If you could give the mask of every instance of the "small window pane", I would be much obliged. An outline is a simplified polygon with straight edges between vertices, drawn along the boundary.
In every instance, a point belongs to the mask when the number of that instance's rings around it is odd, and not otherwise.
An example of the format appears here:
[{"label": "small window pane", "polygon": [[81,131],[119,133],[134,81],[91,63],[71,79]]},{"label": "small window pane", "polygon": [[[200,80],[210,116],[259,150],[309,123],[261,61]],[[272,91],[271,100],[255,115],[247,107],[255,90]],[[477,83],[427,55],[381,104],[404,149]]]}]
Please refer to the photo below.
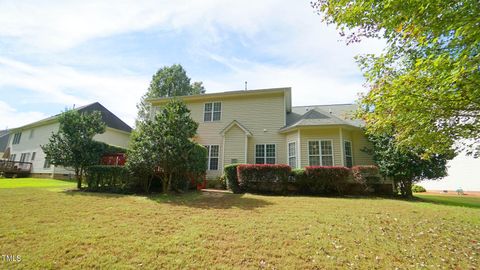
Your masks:
[{"label": "small window pane", "polygon": [[323,155],[331,155],[332,153],[332,146],[331,141],[321,141],[322,156]]},{"label": "small window pane", "polygon": [[265,160],[263,157],[261,158],[256,158],[255,163],[258,164],[264,164]]},{"label": "small window pane", "polygon": [[218,158],[211,158],[210,161],[210,170],[218,170]]},{"label": "small window pane", "polygon": [[266,164],[275,164],[275,158],[266,158]]},{"label": "small window pane", "polygon": [[309,155],[319,155],[319,142],[317,141],[310,141],[309,144]]},{"label": "small window pane", "polygon": [[293,168],[296,168],[296,158],[294,157],[290,157],[289,160],[289,166]]},{"label": "small window pane", "polygon": [[347,156],[351,156],[352,155],[352,151],[351,142],[347,141],[344,142],[345,149],[345,153]]},{"label": "small window pane", "polygon": [[205,122],[212,121],[212,113],[210,112],[205,112],[204,116],[204,120]]},{"label": "small window pane", "polygon": [[214,102],[214,111],[219,111],[217,112],[221,111],[221,103],[220,102],[216,102],[215,104]]},{"label": "small window pane", "polygon": [[266,147],[266,156],[269,157],[275,157],[275,145],[273,144],[267,144]]},{"label": "small window pane", "polygon": [[320,164],[320,157],[318,156],[310,156],[309,159],[309,165],[312,166],[319,166]]},{"label": "small window pane", "polygon": [[219,121],[221,118],[221,112],[215,112],[213,113],[213,117],[212,121]]},{"label": "small window pane", "polygon": [[265,145],[256,145],[256,157],[262,157],[262,159],[265,155]]},{"label": "small window pane", "polygon": [[211,112],[212,110],[212,103],[205,103],[205,112]]},{"label": "small window pane", "polygon": [[325,166],[333,166],[333,157],[331,156],[322,156],[322,165]]},{"label": "small window pane", "polygon": [[211,148],[211,157],[218,157],[219,155],[219,146],[217,145],[212,145]]},{"label": "small window pane", "polygon": [[350,168],[353,166],[353,160],[351,156],[350,157],[346,157],[346,166]]}]

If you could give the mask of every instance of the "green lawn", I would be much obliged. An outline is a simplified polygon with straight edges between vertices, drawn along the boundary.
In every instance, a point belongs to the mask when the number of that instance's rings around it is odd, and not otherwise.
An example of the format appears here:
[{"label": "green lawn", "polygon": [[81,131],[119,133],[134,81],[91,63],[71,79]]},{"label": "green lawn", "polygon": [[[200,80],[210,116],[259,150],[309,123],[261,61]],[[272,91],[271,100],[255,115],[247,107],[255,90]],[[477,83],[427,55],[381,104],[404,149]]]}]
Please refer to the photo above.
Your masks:
[{"label": "green lawn", "polygon": [[11,188],[34,187],[39,187],[37,188],[46,187],[60,187],[58,188],[68,187],[75,188],[76,186],[75,182],[71,181],[66,181],[51,179],[29,178],[0,178],[0,188]]},{"label": "green lawn", "polygon": [[480,197],[470,196],[470,197],[462,195],[456,196],[448,195],[438,195],[424,194],[418,193],[420,194],[415,194],[415,196],[426,202],[430,202],[438,204],[467,207],[475,208],[479,208],[480,210]]},{"label": "green lawn", "polygon": [[[472,269],[480,264],[480,209],[472,207],[462,207],[422,201],[410,201],[376,198],[331,198],[189,193],[181,196],[127,196],[56,190],[47,188],[5,188],[4,179],[0,179],[0,254],[19,254],[23,260],[18,263],[0,262],[0,268],[48,269],[89,268],[129,269],[176,268],[256,269],[260,268],[303,269],[325,268],[329,269],[420,268],[438,269],[443,268]],[[58,188],[63,188],[65,183],[60,180]]]}]

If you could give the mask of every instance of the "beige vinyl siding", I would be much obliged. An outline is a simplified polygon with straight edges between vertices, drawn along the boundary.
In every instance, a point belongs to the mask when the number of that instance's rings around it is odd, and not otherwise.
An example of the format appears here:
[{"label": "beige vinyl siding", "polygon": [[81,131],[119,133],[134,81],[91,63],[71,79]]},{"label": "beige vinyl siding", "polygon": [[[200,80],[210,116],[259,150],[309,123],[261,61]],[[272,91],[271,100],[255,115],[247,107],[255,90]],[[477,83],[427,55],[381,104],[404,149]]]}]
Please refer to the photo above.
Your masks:
[{"label": "beige vinyl siding", "polygon": [[340,138],[339,131],[338,127],[332,128],[327,127],[323,128],[318,127],[316,128],[305,128],[300,130],[300,139],[301,143],[300,147],[301,155],[301,167],[309,166],[309,161],[308,142],[317,140],[331,140],[332,142],[333,152],[334,166],[342,166],[342,163],[340,149]]},{"label": "beige vinyl siding", "polygon": [[97,141],[104,142],[111,145],[118,146],[123,148],[127,148],[129,143],[130,133],[115,129],[108,127],[107,127],[104,133],[95,135],[93,139]]},{"label": "beige vinyl siding", "polygon": [[236,159],[238,163],[245,163],[245,150],[246,152],[245,145],[246,141],[245,140],[246,136],[245,132],[236,125],[232,126],[225,134],[224,157],[224,164],[227,165],[232,163],[232,159]]},{"label": "beige vinyl siding", "polygon": [[[229,97],[217,97],[207,98],[203,100],[187,101],[187,106],[191,111],[191,115],[194,120],[199,123],[197,134],[194,139],[199,143],[205,145],[212,144],[216,144],[220,145],[219,171],[207,171],[207,178],[214,178],[220,176],[223,170],[225,160],[231,161],[224,156],[223,142],[224,138],[220,132],[234,120],[238,122],[251,132],[252,136],[248,138],[247,163],[254,163],[255,151],[255,144],[262,144],[269,143],[276,144],[276,163],[286,163],[286,150],[285,135],[278,133],[279,129],[284,126],[285,118],[285,102],[283,93],[270,93],[259,96]],[[208,102],[222,102],[221,121],[204,122],[204,104]],[[244,138],[241,142],[244,143]]]},{"label": "beige vinyl siding", "polygon": [[353,132],[352,133],[352,147],[354,157],[353,164],[356,165],[374,165],[373,159],[371,155],[363,151],[362,150],[362,149],[367,148],[371,148],[371,146],[364,134],[360,131],[355,131]]}]

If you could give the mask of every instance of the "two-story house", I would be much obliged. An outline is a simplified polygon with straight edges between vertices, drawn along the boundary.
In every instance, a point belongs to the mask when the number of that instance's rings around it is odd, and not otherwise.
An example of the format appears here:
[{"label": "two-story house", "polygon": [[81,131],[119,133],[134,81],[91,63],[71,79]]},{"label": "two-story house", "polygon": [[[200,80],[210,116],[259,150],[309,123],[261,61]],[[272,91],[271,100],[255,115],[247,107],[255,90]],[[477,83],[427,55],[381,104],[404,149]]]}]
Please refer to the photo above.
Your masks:
[{"label": "two-story house", "polygon": [[[31,175],[34,177],[41,177],[64,178],[70,177],[73,172],[67,168],[52,165],[45,159],[45,155],[40,146],[47,144],[52,134],[58,132],[59,127],[58,114],[51,117],[19,127],[9,130],[10,138],[8,142],[8,150],[10,154],[10,160],[32,163]],[[107,127],[105,132],[101,134],[97,134],[93,139],[112,145],[127,148],[131,131],[131,127],[129,126],[98,102],[74,109],[82,113],[86,113],[95,111],[99,111]]]},{"label": "two-story house", "polygon": [[[232,163],[281,164],[288,164],[293,168],[300,168],[311,165],[340,166],[368,165],[373,164],[372,157],[361,150],[369,145],[362,130],[362,121],[350,119],[357,106],[351,104],[329,105],[319,105],[292,107],[291,96],[291,88],[277,88],[271,89],[253,90],[203,94],[180,97],[191,111],[192,118],[199,123],[197,134],[194,140],[208,148],[208,165],[207,178],[212,179],[218,177],[222,174],[224,166]],[[159,98],[149,100],[154,108],[166,104],[171,98]]]}]

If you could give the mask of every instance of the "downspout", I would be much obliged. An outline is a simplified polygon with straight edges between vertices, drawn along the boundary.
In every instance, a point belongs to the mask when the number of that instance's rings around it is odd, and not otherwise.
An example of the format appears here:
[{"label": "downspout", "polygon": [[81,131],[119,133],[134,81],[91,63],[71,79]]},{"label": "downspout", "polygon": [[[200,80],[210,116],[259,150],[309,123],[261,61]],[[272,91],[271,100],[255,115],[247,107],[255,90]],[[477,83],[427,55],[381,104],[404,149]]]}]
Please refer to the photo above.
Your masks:
[{"label": "downspout", "polygon": [[340,150],[341,162],[341,166],[345,166],[344,148],[343,132],[342,127],[339,128],[340,142]]}]

